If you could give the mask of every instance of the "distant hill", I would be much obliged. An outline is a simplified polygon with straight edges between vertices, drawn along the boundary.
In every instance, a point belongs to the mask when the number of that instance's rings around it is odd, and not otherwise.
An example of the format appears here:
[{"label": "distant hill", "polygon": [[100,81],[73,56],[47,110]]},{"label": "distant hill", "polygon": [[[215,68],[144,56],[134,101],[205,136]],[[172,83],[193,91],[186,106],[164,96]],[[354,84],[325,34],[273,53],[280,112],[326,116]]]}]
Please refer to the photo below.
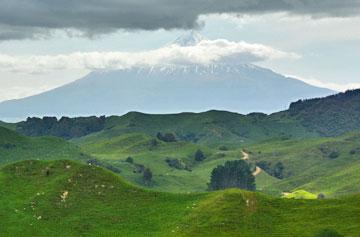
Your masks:
[{"label": "distant hill", "polygon": [[285,113],[292,118],[297,120],[310,131],[315,131],[323,136],[332,136],[341,134],[345,132],[349,132],[360,129],[360,89],[356,90],[353,90],[341,93],[324,98],[320,98],[301,101],[296,102],[291,104],[289,110]]},{"label": "distant hill", "polygon": [[[185,111],[192,112],[197,112],[209,110],[224,110],[242,113],[258,112],[271,113],[287,108],[292,101],[303,99],[326,96],[335,93],[331,90],[310,85],[302,81],[284,76],[273,71],[252,64],[220,62],[208,65],[192,64],[184,64],[145,66],[136,66],[120,70],[104,71],[96,71],[76,81],[61,87],[36,95],[16,100],[7,101],[0,103],[0,120],[23,120],[29,117],[60,116],[122,115],[130,111],[139,111],[145,113],[176,113]],[[199,43],[201,37],[195,34],[190,34],[179,38],[172,43],[182,47],[187,47]]]},{"label": "distant hill", "polygon": [[0,127],[0,165],[11,163],[22,160],[34,159],[39,160],[48,160],[65,159],[84,160],[90,157],[82,153],[80,148],[75,145],[68,142],[60,138],[54,137],[50,137],[32,138],[20,135],[15,132],[5,128]]},{"label": "distant hill", "polygon": [[[159,132],[173,132],[180,140],[208,144],[221,142],[226,143],[253,143],[276,137],[296,138],[337,136],[352,131],[360,130],[360,90],[354,90],[322,98],[300,101],[292,103],[290,109],[269,115],[258,113],[253,113],[246,115],[223,111],[210,111],[201,113],[159,114],[147,114],[136,112],[131,112],[122,116],[114,116],[103,118],[88,117],[56,120],[55,118],[37,119],[31,119],[16,125],[18,132],[28,135],[51,135],[60,136],[68,139],[82,136],[97,132],[95,136],[117,136],[128,133],[139,132],[154,136]],[[7,126],[15,126],[7,123]]]},{"label": "distant hill", "polygon": [[[83,165],[68,161],[25,161],[4,167],[0,171],[0,206],[1,220],[0,227],[4,236],[51,236],[55,234],[59,236],[195,236],[283,236],[329,236],[319,234],[331,231],[343,236],[356,237],[360,231],[359,226],[359,215],[360,199],[358,195],[335,200],[294,200],[271,198],[260,194],[237,190],[229,190],[218,192],[194,194],[172,194],[147,191],[137,188],[126,183],[121,178],[102,169],[93,166]],[[50,171],[45,174],[44,170]]]}]

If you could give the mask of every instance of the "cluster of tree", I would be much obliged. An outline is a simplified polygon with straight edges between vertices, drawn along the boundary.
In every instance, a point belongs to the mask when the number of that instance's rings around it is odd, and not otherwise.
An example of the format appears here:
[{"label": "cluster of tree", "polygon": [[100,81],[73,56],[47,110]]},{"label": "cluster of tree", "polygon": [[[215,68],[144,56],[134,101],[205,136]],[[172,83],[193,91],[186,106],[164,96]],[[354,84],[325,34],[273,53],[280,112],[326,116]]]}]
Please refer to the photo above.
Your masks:
[{"label": "cluster of tree", "polygon": [[46,136],[48,135],[61,137],[67,139],[84,136],[89,134],[95,132],[102,130],[105,126],[105,116],[97,117],[94,116],[90,117],[85,117],[73,118],[63,117],[59,120],[55,117],[46,117],[40,118],[32,117],[34,118],[29,118],[24,122],[19,123],[17,127],[17,131],[22,134],[29,136]]},{"label": "cluster of tree", "polygon": [[255,177],[253,176],[248,163],[243,160],[238,160],[234,161],[228,161],[223,165],[218,166],[212,171],[211,176],[210,182],[208,185],[209,190],[220,190],[230,188],[237,188],[249,190],[255,190],[256,188],[255,181]]},{"label": "cluster of tree", "polygon": [[175,135],[173,134],[175,133],[167,133],[163,134],[159,132],[158,132],[156,137],[160,140],[166,142],[176,142],[177,140]]},{"label": "cluster of tree", "polygon": [[91,159],[87,160],[87,162],[89,165],[99,166],[97,167],[102,167],[111,171],[115,173],[121,173],[121,170],[118,168],[108,163],[103,161],[99,161],[98,159]]},{"label": "cluster of tree", "polygon": [[261,169],[265,171],[272,176],[273,176],[279,179],[283,179],[285,176],[285,168],[282,162],[277,162],[274,164],[271,163],[273,162],[262,161],[258,161],[260,162],[256,162],[256,166],[260,167]]},{"label": "cluster of tree", "polygon": [[165,160],[168,165],[169,166],[176,169],[180,170],[184,170],[191,171],[191,167],[185,163],[185,162],[180,159],[165,158],[167,159]]}]

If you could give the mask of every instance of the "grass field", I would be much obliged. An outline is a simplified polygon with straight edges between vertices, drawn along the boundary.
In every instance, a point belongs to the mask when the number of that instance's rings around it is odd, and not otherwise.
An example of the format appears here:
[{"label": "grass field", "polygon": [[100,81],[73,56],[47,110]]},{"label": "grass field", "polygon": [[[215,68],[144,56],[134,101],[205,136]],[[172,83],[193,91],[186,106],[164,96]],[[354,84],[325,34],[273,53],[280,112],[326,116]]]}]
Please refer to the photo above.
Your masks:
[{"label": "grass field", "polygon": [[340,199],[316,200],[299,200],[272,198],[261,194],[237,190],[229,190],[218,192],[195,194],[173,194],[143,190],[128,184],[120,177],[98,167],[83,165],[69,161],[23,161],[2,168],[0,172],[0,184],[2,188],[0,192],[0,228],[3,236],[157,236],[310,236],[317,236],[317,233],[325,229],[331,229],[345,236],[357,236],[360,231],[359,221],[360,200],[359,195]]},{"label": "grass field", "polygon": [[355,181],[360,179],[360,133],[351,133],[340,137],[332,138],[328,138],[296,140],[272,140],[265,143],[254,145],[249,147],[253,161],[283,162],[285,169],[285,174],[289,174],[289,176],[267,187],[270,188],[285,191],[295,191],[301,189],[317,194],[322,193],[328,196],[337,196],[360,192],[360,183]]},{"label": "grass field", "polygon": [[22,160],[33,159],[50,160],[63,159],[84,160],[88,159],[89,156],[83,153],[80,148],[75,145],[68,142],[60,138],[52,137],[45,137],[33,138],[20,135],[15,132],[2,127],[0,127],[0,165],[11,163]]}]

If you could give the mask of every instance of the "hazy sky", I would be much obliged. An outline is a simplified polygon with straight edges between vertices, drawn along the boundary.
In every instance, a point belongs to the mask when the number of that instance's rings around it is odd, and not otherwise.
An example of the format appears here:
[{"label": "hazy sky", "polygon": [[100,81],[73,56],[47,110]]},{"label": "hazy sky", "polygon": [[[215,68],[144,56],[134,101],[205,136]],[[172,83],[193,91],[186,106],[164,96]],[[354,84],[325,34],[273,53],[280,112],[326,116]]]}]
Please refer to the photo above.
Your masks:
[{"label": "hazy sky", "polygon": [[[253,1],[243,0],[225,1],[205,0],[191,1],[149,0],[145,1],[123,0],[74,1],[16,0],[0,0],[0,101],[35,94],[75,80],[85,75],[92,70],[128,66],[143,63],[171,62],[186,61],[205,63],[216,61],[218,56],[239,60],[270,68],[282,74],[294,76],[313,84],[339,90],[360,87],[360,0],[337,1],[333,0],[316,1],[306,0],[275,0]],[[187,50],[169,47],[169,42],[194,28],[208,40],[200,46]]]}]

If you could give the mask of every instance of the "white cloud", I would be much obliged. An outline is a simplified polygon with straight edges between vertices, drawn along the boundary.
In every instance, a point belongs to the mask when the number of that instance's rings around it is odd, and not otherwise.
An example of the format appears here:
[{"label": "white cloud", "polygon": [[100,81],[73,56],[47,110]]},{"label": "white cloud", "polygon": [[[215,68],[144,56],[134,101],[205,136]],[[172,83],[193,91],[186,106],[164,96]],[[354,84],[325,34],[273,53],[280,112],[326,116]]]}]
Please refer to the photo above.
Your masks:
[{"label": "white cloud", "polygon": [[77,69],[86,70],[120,69],[143,65],[151,66],[159,64],[186,64],[193,63],[198,64],[225,63],[251,63],[268,60],[284,58],[298,58],[299,54],[289,53],[267,46],[259,44],[252,44],[244,42],[234,42],[223,39],[213,40],[206,40],[204,39],[195,45],[184,47],[175,44],[171,44],[158,49],[142,52],[78,52],[69,54],[53,55],[39,55],[13,56],[0,54],[0,71],[6,71],[20,73],[38,74],[47,73],[52,71]]},{"label": "white cloud", "polygon": [[327,88],[336,91],[340,92],[344,92],[347,90],[356,89],[360,88],[360,83],[345,83],[339,84],[341,83],[327,82],[321,81],[317,79],[311,78],[304,78],[300,76],[296,76],[288,75],[288,77],[295,78],[305,82],[311,85],[313,85],[318,87]]}]

